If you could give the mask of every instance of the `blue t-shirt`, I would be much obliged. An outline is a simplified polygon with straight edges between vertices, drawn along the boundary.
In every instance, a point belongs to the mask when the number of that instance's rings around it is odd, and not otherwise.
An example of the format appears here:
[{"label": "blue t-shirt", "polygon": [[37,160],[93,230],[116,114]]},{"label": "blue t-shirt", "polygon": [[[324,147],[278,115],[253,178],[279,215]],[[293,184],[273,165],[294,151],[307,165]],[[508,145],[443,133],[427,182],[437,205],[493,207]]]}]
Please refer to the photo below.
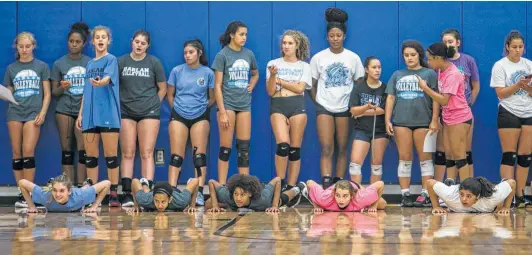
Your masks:
[{"label": "blue t-shirt", "polygon": [[209,68],[202,65],[195,69],[190,68],[187,64],[182,64],[172,69],[167,83],[170,86],[175,86],[175,94],[173,106],[175,111],[182,117],[188,119],[194,119],[199,117],[207,110],[208,102],[208,89],[214,88],[214,72]]},{"label": "blue t-shirt", "polygon": [[[86,67],[86,72],[84,92],[82,123],[82,130],[84,131],[95,127],[120,128],[120,119],[119,82],[117,58],[113,54],[109,54],[99,59],[93,59],[89,61]],[[90,83],[90,78],[94,78],[98,76],[102,79],[107,76],[111,78],[108,85],[96,87]]]},{"label": "blue t-shirt", "polygon": [[94,202],[96,197],[96,193],[94,187],[90,187],[82,189],[78,188],[73,188],[68,200],[66,204],[60,204],[52,198],[52,192],[47,192],[43,190],[40,186],[36,185],[32,191],[32,201],[39,204],[43,205],[48,211],[61,212],[67,212],[80,210],[84,206]]}]

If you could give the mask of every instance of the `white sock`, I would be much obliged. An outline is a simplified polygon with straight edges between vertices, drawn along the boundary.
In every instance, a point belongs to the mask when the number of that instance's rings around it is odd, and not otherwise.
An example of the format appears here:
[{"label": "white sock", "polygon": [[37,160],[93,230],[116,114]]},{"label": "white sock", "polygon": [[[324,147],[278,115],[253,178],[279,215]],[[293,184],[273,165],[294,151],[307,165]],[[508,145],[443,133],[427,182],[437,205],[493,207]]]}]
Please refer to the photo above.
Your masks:
[{"label": "white sock", "polygon": [[426,189],[422,189],[421,194],[421,195],[425,197],[429,197],[428,191]]},{"label": "white sock", "polygon": [[411,191],[407,188],[408,189],[401,189],[401,194],[403,195],[408,192],[409,192]]}]

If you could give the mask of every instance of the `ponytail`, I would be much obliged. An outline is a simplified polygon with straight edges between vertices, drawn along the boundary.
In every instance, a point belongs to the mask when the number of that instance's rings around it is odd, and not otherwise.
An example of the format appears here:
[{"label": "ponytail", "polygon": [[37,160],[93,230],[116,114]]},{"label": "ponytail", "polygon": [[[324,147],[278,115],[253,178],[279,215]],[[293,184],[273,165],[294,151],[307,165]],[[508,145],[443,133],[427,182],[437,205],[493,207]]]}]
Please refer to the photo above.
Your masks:
[{"label": "ponytail", "polygon": [[443,43],[442,42],[438,42],[431,45],[427,48],[427,51],[433,56],[438,56],[444,59],[449,59],[453,57],[455,55],[456,51],[453,47],[449,47]]},{"label": "ponytail", "polygon": [[225,32],[219,37],[219,41],[222,47],[222,48],[228,45],[231,41],[231,34],[234,35],[237,31],[238,29],[242,27],[247,28],[247,27],[243,22],[239,21],[232,21],[227,27]]},{"label": "ponytail", "polygon": [[467,178],[461,182],[460,187],[459,185],[459,190],[467,190],[469,191],[480,198],[484,198],[491,197],[495,191],[495,185],[490,182],[484,177],[478,176],[480,177],[473,177]]}]

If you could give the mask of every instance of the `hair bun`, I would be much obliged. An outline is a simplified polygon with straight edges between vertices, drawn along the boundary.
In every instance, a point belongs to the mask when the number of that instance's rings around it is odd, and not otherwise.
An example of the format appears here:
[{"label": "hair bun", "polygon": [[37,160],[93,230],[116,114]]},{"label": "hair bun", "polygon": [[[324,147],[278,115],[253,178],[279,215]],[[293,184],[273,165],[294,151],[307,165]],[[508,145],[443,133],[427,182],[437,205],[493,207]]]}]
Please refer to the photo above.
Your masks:
[{"label": "hair bun", "polygon": [[348,14],[344,10],[337,8],[328,8],[325,12],[325,17],[328,23],[329,22],[334,22],[345,23],[348,19]]}]

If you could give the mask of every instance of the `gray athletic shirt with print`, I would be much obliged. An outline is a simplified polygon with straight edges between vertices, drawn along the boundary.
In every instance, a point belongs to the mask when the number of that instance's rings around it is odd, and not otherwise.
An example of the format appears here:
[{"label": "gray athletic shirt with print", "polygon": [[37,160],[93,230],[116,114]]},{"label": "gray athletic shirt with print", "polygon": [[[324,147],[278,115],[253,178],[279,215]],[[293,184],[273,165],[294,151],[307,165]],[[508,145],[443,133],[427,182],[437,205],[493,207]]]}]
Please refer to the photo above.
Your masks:
[{"label": "gray athletic shirt with print", "polygon": [[70,83],[70,88],[66,90],[57,98],[56,111],[57,112],[73,116],[77,116],[80,110],[83,93],[85,82],[85,75],[86,71],[85,67],[91,58],[87,56],[83,55],[80,59],[74,60],[65,55],[56,61],[53,66],[51,75],[51,79],[60,83],[63,80],[68,80]]},{"label": "gray athletic shirt with print", "polygon": [[7,121],[18,121],[22,122],[34,120],[39,112],[41,111],[43,100],[43,91],[42,82],[50,79],[50,70],[47,64],[35,58],[32,61],[24,63],[19,61],[14,62],[8,66],[4,78],[3,85],[7,87],[9,86],[13,87],[13,95],[18,105],[10,103],[7,112]]},{"label": "gray athletic shirt with print", "polygon": [[420,76],[423,80],[427,81],[429,87],[438,92],[438,82],[437,75],[432,69],[426,68],[422,68],[418,70],[399,70],[393,73],[386,87],[386,94],[391,95],[395,95],[395,100],[393,108],[392,123],[395,125],[410,127],[420,127],[429,126],[432,119],[432,99],[418,86],[418,80],[415,75]]},{"label": "gray athletic shirt with print", "polygon": [[251,94],[247,91],[250,78],[250,70],[257,70],[257,64],[254,54],[248,48],[243,48],[239,51],[235,51],[227,46],[226,45],[216,56],[212,68],[217,71],[223,72],[222,92],[224,103],[224,107],[229,110],[238,111],[251,111]]}]

